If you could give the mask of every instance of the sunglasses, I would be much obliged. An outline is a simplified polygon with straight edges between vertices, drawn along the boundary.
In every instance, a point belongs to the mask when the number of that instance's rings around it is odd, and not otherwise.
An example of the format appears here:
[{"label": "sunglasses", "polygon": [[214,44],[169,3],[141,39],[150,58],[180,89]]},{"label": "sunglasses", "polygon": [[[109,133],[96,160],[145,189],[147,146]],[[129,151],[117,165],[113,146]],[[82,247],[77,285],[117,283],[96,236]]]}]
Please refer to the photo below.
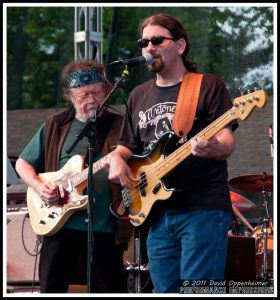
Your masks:
[{"label": "sunglasses", "polygon": [[176,39],[171,37],[155,36],[150,39],[144,39],[146,38],[140,39],[137,41],[138,47],[143,48],[147,47],[150,41],[152,44],[153,45],[158,45],[162,44],[165,39],[176,41]]}]

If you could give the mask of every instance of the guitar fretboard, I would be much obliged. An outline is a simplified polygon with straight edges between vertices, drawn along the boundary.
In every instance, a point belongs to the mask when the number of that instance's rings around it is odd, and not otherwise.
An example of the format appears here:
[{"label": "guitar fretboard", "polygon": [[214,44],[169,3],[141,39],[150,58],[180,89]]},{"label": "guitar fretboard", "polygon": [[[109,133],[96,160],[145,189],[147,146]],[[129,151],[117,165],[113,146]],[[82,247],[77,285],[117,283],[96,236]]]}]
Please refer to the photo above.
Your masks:
[{"label": "guitar fretboard", "polygon": [[[75,175],[71,178],[72,184],[75,186],[77,186],[83,182],[87,180],[88,176],[88,169],[90,168],[86,167],[88,168],[83,169],[79,174]],[[102,169],[102,163],[104,160],[108,160],[110,161],[113,155],[114,151],[113,151],[93,164],[92,170],[93,168],[93,175]]]},{"label": "guitar fretboard", "polygon": [[[175,167],[189,156],[191,155],[191,144],[190,140],[189,140],[170,155],[166,157],[163,163],[162,162],[158,168],[158,174],[159,178],[162,178],[175,168]],[[199,133],[193,137],[194,139],[198,137],[203,138],[207,140],[212,137],[233,120],[237,118],[232,107],[230,110],[229,110],[204,129]]]}]

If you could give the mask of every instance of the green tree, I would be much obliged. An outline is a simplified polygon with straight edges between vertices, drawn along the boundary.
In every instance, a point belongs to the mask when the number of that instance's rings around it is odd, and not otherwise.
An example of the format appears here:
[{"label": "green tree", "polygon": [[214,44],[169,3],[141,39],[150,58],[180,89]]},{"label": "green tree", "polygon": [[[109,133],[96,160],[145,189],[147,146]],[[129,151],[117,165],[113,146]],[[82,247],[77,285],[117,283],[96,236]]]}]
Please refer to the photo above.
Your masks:
[{"label": "green tree", "polygon": [[[265,87],[271,94],[273,90],[272,72],[273,54],[273,7],[188,7],[184,6],[174,7],[159,7],[103,7],[103,64],[108,65],[111,61],[135,57],[141,55],[141,51],[137,46],[136,42],[139,37],[138,28],[139,21],[154,13],[162,12],[170,14],[179,19],[186,27],[190,42],[190,49],[189,58],[197,63],[199,73],[215,73],[225,81],[232,97],[239,93],[238,88],[248,82],[263,79],[267,82]],[[60,107],[66,105],[61,94],[60,74],[64,65],[74,59],[74,7],[7,7],[7,109],[26,108]],[[147,71],[145,66],[139,66],[130,70],[130,76],[121,84],[123,88],[118,90],[110,104],[117,104],[126,102],[130,92],[136,85],[154,76]],[[121,77],[123,66],[105,69],[110,82],[113,84]]]},{"label": "green tree", "polygon": [[8,62],[7,71],[7,105],[8,109],[21,108],[38,108],[63,106],[60,84],[60,73],[63,66],[69,61],[74,59],[73,43],[74,29],[74,9],[65,7],[7,7],[7,58]]},{"label": "green tree", "polygon": [[[267,83],[266,88],[271,94],[273,85],[271,65],[273,60],[272,54],[273,44],[273,9],[268,7],[149,7],[133,8],[129,7],[124,7],[120,8],[113,8],[114,16],[112,19],[114,23],[113,29],[108,30],[108,44],[109,50],[106,62],[142,55],[136,45],[136,41],[139,37],[137,27],[140,20],[154,13],[161,12],[167,13],[177,17],[185,26],[191,43],[190,48],[189,58],[197,63],[198,71],[204,73],[215,73],[225,81],[232,97],[239,95],[239,88],[249,81],[257,81],[265,79]],[[122,94],[122,101],[128,98],[129,93],[134,86],[153,76],[146,71],[144,66],[140,66],[131,70],[131,74],[125,85],[125,89]],[[116,80],[122,71],[121,67],[107,70],[112,81]],[[261,71],[265,68],[271,71],[265,73]],[[256,46],[260,41],[264,41],[261,46]],[[257,71],[249,73],[256,68]],[[106,9],[111,12],[111,7]]]}]

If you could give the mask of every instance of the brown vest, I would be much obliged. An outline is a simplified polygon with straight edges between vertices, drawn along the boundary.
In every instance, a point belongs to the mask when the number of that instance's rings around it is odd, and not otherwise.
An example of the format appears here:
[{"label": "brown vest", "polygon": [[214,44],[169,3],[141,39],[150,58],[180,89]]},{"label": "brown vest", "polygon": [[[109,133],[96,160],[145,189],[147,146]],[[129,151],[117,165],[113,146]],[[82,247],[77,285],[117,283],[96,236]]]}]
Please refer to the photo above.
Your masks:
[{"label": "brown vest", "polygon": [[[61,112],[54,114],[46,119],[46,128],[45,151],[45,158],[46,172],[58,171],[59,167],[59,163],[62,147],[75,115],[75,111],[73,105],[71,107]],[[113,151],[117,145],[123,117],[119,114],[113,113],[111,111],[107,110],[102,117],[106,119],[106,124],[111,123],[111,126],[109,125],[108,131],[103,144],[102,151],[103,156]],[[127,221],[122,221],[116,220],[117,222],[116,240],[118,243],[127,242],[131,235],[132,231],[132,225]],[[118,207],[121,201],[121,187],[118,185],[111,182],[112,198],[115,204],[114,207]]]}]

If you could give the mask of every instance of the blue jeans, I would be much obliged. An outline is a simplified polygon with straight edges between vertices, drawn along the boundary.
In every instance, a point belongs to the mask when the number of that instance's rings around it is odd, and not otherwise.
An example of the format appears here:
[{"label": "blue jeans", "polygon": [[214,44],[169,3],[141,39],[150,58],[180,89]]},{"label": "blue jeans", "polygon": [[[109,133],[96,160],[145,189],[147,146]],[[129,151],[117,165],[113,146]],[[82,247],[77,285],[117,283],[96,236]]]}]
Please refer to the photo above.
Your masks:
[{"label": "blue jeans", "polygon": [[165,212],[151,225],[147,241],[147,250],[149,261],[150,274],[154,287],[153,293],[179,293],[180,285],[183,280],[192,280],[196,279],[205,280],[222,280],[224,277],[227,255],[227,233],[231,226],[231,212],[227,212],[219,210],[199,210],[201,211],[183,212]]}]

